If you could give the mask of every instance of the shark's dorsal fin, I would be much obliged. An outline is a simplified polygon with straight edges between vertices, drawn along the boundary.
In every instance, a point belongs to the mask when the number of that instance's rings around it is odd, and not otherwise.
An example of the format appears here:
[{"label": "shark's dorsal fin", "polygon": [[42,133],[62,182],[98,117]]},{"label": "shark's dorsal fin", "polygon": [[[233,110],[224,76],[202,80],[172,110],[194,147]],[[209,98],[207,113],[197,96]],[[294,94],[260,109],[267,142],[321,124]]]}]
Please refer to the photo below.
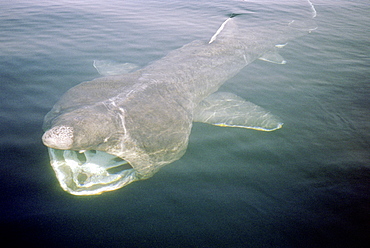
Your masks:
[{"label": "shark's dorsal fin", "polygon": [[212,94],[199,103],[197,107],[195,108],[193,122],[199,122],[206,123],[218,126],[234,127],[238,127],[266,131],[272,131],[282,127],[283,123],[274,116],[262,108],[231,93],[221,92],[217,92]]},{"label": "shark's dorsal fin", "polygon": [[238,33],[234,30],[238,28],[237,27],[233,20],[233,17],[237,16],[239,14],[232,14],[229,18],[224,21],[215,33],[211,38],[209,42],[208,42],[209,44],[213,43],[216,39],[220,39],[220,38],[232,36],[236,33]]},{"label": "shark's dorsal fin", "polygon": [[137,69],[138,67],[137,65],[130,63],[118,63],[114,61],[106,60],[94,60],[93,65],[101,76],[111,76],[125,74],[133,71]]}]

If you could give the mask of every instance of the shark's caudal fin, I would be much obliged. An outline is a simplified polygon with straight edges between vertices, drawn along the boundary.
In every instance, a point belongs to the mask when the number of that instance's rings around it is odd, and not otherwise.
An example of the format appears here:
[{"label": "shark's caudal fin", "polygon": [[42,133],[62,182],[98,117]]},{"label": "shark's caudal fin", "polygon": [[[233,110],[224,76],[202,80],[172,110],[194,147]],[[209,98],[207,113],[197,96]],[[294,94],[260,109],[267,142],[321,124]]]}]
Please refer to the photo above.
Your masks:
[{"label": "shark's caudal fin", "polygon": [[233,127],[238,127],[258,130],[263,131],[272,131],[281,128],[283,124],[280,120],[262,108],[231,93],[221,92],[217,92],[205,98],[202,102],[201,101],[194,111],[194,121],[220,126]]},{"label": "shark's caudal fin", "polygon": [[315,7],[311,1],[309,0],[307,0],[311,7],[312,18],[314,18],[318,15],[317,14]]},{"label": "shark's caudal fin", "polygon": [[310,19],[307,15],[306,18],[299,20],[291,20],[291,22],[289,24],[290,27],[307,31],[310,33],[318,28],[317,27],[315,20],[314,22],[314,18],[318,15],[317,14],[315,7],[311,1],[309,0],[307,0],[308,3],[310,7]]}]

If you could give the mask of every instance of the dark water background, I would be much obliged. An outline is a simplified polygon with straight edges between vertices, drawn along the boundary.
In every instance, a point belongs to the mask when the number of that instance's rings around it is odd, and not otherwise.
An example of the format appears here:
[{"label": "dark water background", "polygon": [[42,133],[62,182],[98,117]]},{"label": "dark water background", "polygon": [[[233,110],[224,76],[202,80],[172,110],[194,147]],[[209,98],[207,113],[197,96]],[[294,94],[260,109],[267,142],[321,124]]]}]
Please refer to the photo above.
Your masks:
[{"label": "dark water background", "polygon": [[10,241],[14,246],[21,245],[44,247],[370,247],[370,138],[370,89],[369,85],[370,45],[370,2],[366,0],[315,1],[318,29],[309,35],[290,42],[280,53],[289,63],[280,65],[256,61],[223,86],[222,90],[232,92],[267,109],[284,120],[284,128],[273,132],[263,132],[234,128],[222,128],[199,123],[194,125],[188,150],[182,159],[164,168],[151,179],[133,183],[121,189],[98,196],[76,197],[62,191],[49,164],[47,150],[41,143],[43,117],[66,90],[79,83],[99,76],[91,64],[94,59],[108,59],[120,62],[130,62],[142,66],[195,39],[209,39],[229,14],[242,12],[251,15],[248,25],[263,26],[265,20],[288,15],[297,9],[287,1],[159,1],[77,1],[14,1],[0,2],[0,179],[1,183],[0,218],[2,242]]}]

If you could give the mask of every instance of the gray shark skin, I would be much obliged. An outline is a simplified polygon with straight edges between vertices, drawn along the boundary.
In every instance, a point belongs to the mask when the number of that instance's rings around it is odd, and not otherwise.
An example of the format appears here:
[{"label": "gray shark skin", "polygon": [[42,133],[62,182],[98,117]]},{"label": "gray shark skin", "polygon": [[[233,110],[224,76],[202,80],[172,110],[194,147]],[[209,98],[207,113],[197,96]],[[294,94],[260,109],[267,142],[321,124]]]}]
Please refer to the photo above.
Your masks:
[{"label": "gray shark skin", "polygon": [[276,51],[290,40],[308,33],[315,28],[303,28],[295,22],[278,24],[264,29],[249,28],[237,23],[238,15],[226,20],[209,41],[194,41],[170,53],[166,56],[142,69],[125,74],[103,77],[77,85],[66,92],[45,117],[43,143],[48,147],[51,163],[61,186],[66,191],[75,195],[93,195],[118,189],[134,181],[151,177],[162,167],[180,158],[186,151],[193,122],[202,122],[220,126],[240,127],[266,131],[272,131],[282,127],[282,122],[265,110],[230,93],[216,92],[220,86],[247,65],[257,59],[283,64],[284,60]]}]

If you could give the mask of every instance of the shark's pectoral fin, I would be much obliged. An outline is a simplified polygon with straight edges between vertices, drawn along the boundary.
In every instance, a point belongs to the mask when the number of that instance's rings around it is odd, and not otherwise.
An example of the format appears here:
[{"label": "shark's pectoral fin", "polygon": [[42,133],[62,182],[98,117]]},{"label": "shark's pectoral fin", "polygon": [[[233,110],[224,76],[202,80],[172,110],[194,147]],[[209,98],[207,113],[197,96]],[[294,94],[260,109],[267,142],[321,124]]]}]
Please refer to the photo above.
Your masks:
[{"label": "shark's pectoral fin", "polygon": [[94,60],[93,65],[101,76],[109,76],[125,74],[133,71],[137,69],[138,67],[137,65],[130,63],[118,63],[114,61],[106,60]]},{"label": "shark's pectoral fin", "polygon": [[286,60],[278,53],[276,49],[267,52],[259,58],[261,60],[273,63],[280,64],[286,64]]},{"label": "shark's pectoral fin", "polygon": [[222,92],[218,92],[209,96],[199,103],[199,104],[194,111],[194,121],[206,123],[219,126],[238,127],[266,131],[272,131],[282,127],[283,123],[274,116],[262,108],[231,93]]}]

